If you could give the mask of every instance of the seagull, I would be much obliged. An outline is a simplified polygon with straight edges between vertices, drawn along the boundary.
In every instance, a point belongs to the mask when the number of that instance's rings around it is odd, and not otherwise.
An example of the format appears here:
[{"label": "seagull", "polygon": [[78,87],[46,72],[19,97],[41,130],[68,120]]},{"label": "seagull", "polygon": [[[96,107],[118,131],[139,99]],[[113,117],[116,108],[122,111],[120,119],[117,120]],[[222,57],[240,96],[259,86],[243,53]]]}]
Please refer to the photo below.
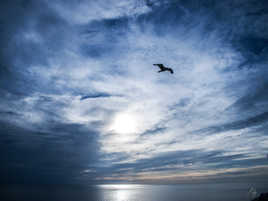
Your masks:
[{"label": "seagull", "polygon": [[174,72],[172,68],[170,68],[166,67],[162,64],[152,64],[159,67],[161,69],[157,72],[159,73],[165,71],[169,71],[172,75]]}]

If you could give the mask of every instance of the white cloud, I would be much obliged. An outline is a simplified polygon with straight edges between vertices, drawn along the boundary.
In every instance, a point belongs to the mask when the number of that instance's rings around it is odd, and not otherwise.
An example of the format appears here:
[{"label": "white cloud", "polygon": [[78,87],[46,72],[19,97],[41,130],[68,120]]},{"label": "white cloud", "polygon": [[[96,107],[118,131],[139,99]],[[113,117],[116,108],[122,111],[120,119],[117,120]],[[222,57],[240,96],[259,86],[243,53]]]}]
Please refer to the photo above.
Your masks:
[{"label": "white cloud", "polygon": [[56,1],[51,4],[49,1],[49,5],[54,9],[62,16],[67,19],[71,22],[78,24],[88,23],[93,20],[106,19],[121,17],[127,16],[129,17],[140,14],[145,13],[150,11],[150,9],[143,0],[104,0],[100,1],[99,0],[95,1],[87,1],[73,2],[69,4],[64,4],[60,1]]},{"label": "white cloud", "polygon": [[[193,134],[193,131],[215,125],[220,125],[234,118],[222,112],[240,98],[240,94],[228,94],[225,90],[233,84],[243,81],[239,73],[248,73],[244,71],[235,72],[227,71],[229,66],[236,65],[239,55],[229,47],[221,43],[219,34],[214,33],[204,41],[199,32],[200,27],[192,28],[191,32],[186,35],[185,27],[176,30],[178,34],[170,34],[158,35],[149,24],[145,30],[141,30],[134,20],[129,23],[129,31],[123,37],[115,36],[118,40],[110,46],[114,47],[110,52],[116,57],[103,56],[97,57],[86,56],[81,54],[81,47],[84,42],[89,46],[93,44],[104,44],[110,43],[101,30],[97,30],[95,38],[86,39],[74,30],[69,36],[74,39],[66,47],[54,57],[48,58],[48,65],[34,65],[29,68],[31,75],[37,77],[44,88],[48,88],[52,92],[37,94],[24,100],[24,114],[28,122],[41,124],[45,118],[43,113],[34,109],[39,103],[40,96],[49,97],[53,100],[46,105],[50,108],[57,107],[61,121],[88,125],[93,122],[102,122],[103,126],[96,128],[99,133],[100,150],[104,153],[126,153],[127,157],[123,160],[119,161],[113,158],[112,163],[134,162],[140,159],[151,158],[166,152],[194,150],[215,151],[225,151],[229,154],[248,154],[248,158],[259,157],[267,145],[266,137],[259,143],[260,138],[256,138],[254,142],[259,145],[258,152],[254,151],[254,146],[249,143],[251,139],[242,136],[245,130],[230,131],[212,135],[203,135]],[[127,16],[149,12],[148,7],[144,4],[136,6],[136,1],[117,1],[108,0],[88,2],[84,1],[80,4],[69,7],[58,2],[50,4],[63,16],[74,23],[81,24],[97,19],[99,20]],[[151,64],[162,63],[174,69],[175,74],[163,73],[157,73],[158,69]],[[112,95],[105,98],[91,98],[81,101],[81,96],[93,93],[106,93]],[[160,127],[165,128],[164,130],[146,135],[141,134]],[[30,33],[24,37],[37,40],[36,36]],[[54,91],[62,93],[55,95]]]},{"label": "white cloud", "polygon": [[[65,93],[69,94],[69,98],[64,101],[65,105],[61,109],[63,118],[70,123],[88,124],[95,121],[101,121],[105,124],[100,131],[102,151],[107,153],[116,152],[124,152],[129,154],[129,160],[134,160],[151,157],[163,152],[172,151],[198,149],[217,149],[225,135],[200,137],[192,135],[191,131],[222,122],[226,121],[226,117],[217,118],[222,111],[235,101],[233,97],[226,95],[224,89],[228,84],[229,80],[228,73],[223,76],[220,70],[225,67],[216,50],[221,45],[213,37],[204,42],[200,42],[201,39],[194,34],[185,38],[176,37],[167,35],[161,37],[156,35],[150,27],[142,32],[134,23],[125,37],[119,40],[117,47],[112,53],[118,55],[115,63],[108,58],[86,58],[76,51],[81,42],[73,43],[73,51],[64,51],[59,57],[51,59],[48,67],[33,66],[30,71],[40,77],[40,81],[46,83],[54,82],[57,89],[61,89]],[[128,125],[124,125],[124,133],[120,133],[119,129],[109,130],[118,115],[125,116],[127,115],[135,121],[135,130],[127,130]],[[81,101],[81,95],[92,92],[103,92],[113,95],[117,95],[121,97],[115,97],[92,99]],[[162,63],[173,68],[176,74],[162,73],[157,73],[158,69],[152,63]],[[141,137],[142,133],[159,125],[167,128],[164,132],[152,134],[147,137]],[[189,100],[186,105],[180,106],[179,102],[184,99]],[[119,48],[128,44],[126,53]],[[116,73],[112,69],[115,65],[121,73]],[[230,49],[226,48],[222,50],[233,54]],[[72,91],[78,92],[78,95],[73,95]],[[109,115],[105,112],[103,110],[111,111]],[[221,145],[221,149],[225,150],[225,145]],[[129,123],[122,120],[122,124]],[[82,38],[82,42],[88,42]]]}]

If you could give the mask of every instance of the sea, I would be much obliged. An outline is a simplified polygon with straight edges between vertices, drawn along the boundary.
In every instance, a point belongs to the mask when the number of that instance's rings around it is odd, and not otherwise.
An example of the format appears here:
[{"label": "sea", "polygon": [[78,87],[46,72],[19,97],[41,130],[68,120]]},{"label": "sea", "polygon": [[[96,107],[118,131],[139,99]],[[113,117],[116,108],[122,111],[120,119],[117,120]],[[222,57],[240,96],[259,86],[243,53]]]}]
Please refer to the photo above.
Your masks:
[{"label": "sea", "polygon": [[247,201],[251,200],[262,192],[268,192],[268,182],[266,183],[229,183],[189,184],[165,185],[152,185],[130,184],[114,184],[92,185],[85,187],[63,186],[47,186],[42,188],[33,186],[29,187],[23,187],[15,186],[6,188],[2,187],[0,190],[0,200],[3,201],[47,201],[119,201]]}]

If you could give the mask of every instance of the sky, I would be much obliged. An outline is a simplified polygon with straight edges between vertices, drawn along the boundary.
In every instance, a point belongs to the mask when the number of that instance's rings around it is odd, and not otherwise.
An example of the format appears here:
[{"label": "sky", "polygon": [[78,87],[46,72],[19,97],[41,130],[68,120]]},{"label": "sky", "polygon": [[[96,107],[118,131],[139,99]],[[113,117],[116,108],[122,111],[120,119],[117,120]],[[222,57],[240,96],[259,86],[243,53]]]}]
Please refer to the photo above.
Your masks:
[{"label": "sky", "polygon": [[[240,181],[267,180],[268,176],[268,26],[268,3],[264,0],[228,0],[224,1],[210,0],[72,0],[67,1],[59,0],[52,1],[46,0],[1,0],[0,12],[0,157],[1,163],[0,170],[1,184],[70,184],[127,183],[176,183],[235,180]],[[158,73],[157,62],[174,69],[174,75],[167,72]]]}]

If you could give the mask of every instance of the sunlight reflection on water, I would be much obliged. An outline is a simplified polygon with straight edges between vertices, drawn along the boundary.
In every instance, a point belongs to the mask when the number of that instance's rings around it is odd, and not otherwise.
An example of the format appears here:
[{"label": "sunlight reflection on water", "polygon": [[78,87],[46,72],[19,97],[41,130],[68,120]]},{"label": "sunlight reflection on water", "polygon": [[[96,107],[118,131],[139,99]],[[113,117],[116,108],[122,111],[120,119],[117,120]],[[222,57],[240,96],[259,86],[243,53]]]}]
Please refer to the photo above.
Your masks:
[{"label": "sunlight reflection on water", "polygon": [[145,185],[131,184],[107,184],[103,185],[97,185],[99,188],[104,189],[116,190],[129,189],[140,189],[144,188]]},{"label": "sunlight reflection on water", "polygon": [[[140,190],[144,189],[144,185],[126,184],[112,184],[108,185],[98,185],[98,187],[106,192],[105,194],[106,200],[102,200],[104,201],[111,201],[109,200],[116,201],[136,201],[135,199],[137,195],[136,194],[141,191]],[[108,200],[107,199],[108,197]]]},{"label": "sunlight reflection on water", "polygon": [[[98,195],[94,201],[185,201],[183,200],[192,201],[226,201],[226,200],[230,201],[243,200],[248,201],[248,189],[253,184],[241,183],[224,183],[220,184],[214,183],[209,184],[191,184],[169,185],[148,185],[126,184],[119,184],[97,185],[97,189]],[[268,189],[263,187],[268,185],[260,184],[256,186],[261,192],[266,192]]]}]

